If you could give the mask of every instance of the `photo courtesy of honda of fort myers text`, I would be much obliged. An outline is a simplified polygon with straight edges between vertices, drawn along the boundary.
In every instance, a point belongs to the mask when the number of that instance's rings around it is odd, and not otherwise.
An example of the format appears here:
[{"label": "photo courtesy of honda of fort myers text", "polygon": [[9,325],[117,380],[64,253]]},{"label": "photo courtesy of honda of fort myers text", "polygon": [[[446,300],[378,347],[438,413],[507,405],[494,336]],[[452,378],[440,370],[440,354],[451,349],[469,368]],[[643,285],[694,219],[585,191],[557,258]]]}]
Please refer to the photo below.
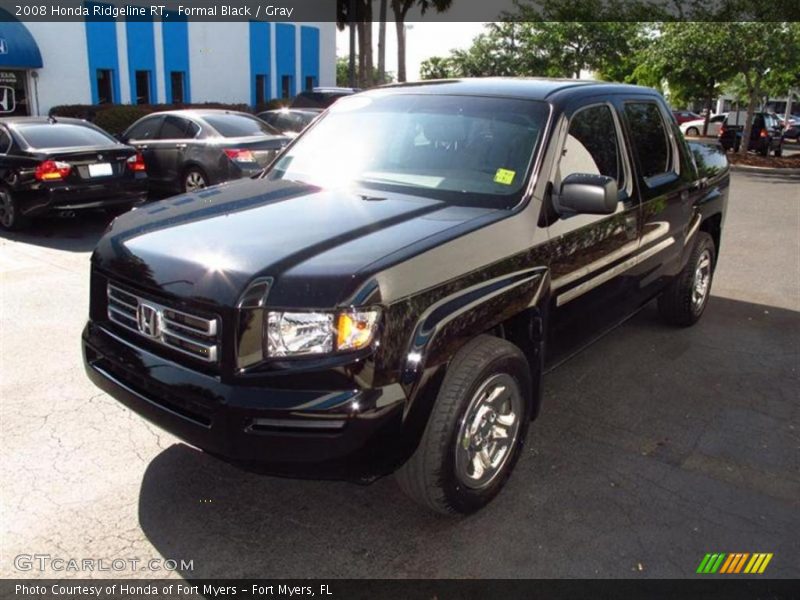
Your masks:
[{"label": "photo courtesy of honda of fort myers text", "polygon": [[0,527],[0,597],[17,598],[529,598],[536,590],[554,596],[792,598],[800,564],[797,341],[800,328],[800,27],[795,2],[627,0],[467,2],[396,0],[150,3],[62,1],[18,4],[0,0]]}]

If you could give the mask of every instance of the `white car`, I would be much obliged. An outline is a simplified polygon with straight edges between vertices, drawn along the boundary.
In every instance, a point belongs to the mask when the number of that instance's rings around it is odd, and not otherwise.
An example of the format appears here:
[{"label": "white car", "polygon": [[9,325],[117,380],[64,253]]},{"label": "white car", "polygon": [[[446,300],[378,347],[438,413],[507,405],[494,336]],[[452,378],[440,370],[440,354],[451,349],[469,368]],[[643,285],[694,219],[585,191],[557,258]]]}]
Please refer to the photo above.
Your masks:
[{"label": "white car", "polygon": [[[694,137],[700,136],[703,130],[704,123],[704,119],[698,119],[685,122],[679,126],[680,129],[685,136]],[[709,120],[707,136],[717,137],[721,127],[726,117],[727,113],[721,113],[716,115],[712,115]]]}]

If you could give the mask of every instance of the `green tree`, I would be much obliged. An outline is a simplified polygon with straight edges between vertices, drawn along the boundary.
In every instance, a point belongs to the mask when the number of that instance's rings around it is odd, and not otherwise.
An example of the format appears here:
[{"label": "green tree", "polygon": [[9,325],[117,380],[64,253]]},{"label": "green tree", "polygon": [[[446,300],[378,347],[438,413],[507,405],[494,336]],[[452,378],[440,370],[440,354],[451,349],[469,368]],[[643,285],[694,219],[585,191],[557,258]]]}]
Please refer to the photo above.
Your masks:
[{"label": "green tree", "polygon": [[420,69],[420,79],[424,80],[437,79],[446,79],[454,76],[453,68],[448,58],[433,56],[421,62]]},{"label": "green tree", "polygon": [[[526,23],[531,38],[527,42],[528,48],[547,61],[547,75],[559,77],[579,77],[582,71],[592,71],[606,79],[623,80],[633,72],[635,65],[631,58],[636,55],[646,40],[644,34],[646,30],[645,21],[651,21],[665,13],[654,9],[650,3],[636,0],[516,0],[516,11],[505,16],[511,20]],[[631,20],[619,21],[621,13]]]},{"label": "green tree", "polygon": [[640,54],[642,60],[636,71],[641,83],[652,84],[654,80],[667,82],[671,102],[675,107],[695,100],[702,100],[707,111],[703,134],[706,134],[713,100],[720,92],[721,85],[734,75],[733,54],[736,41],[726,27],[697,22],[665,23],[654,37],[653,42]]},{"label": "green tree", "polygon": [[766,85],[783,77],[789,79],[797,72],[800,58],[800,38],[797,25],[792,23],[754,21],[726,23],[726,26],[734,42],[733,46],[732,63],[743,84],[748,106],[748,112],[739,153],[747,153],[751,135],[753,116]]}]

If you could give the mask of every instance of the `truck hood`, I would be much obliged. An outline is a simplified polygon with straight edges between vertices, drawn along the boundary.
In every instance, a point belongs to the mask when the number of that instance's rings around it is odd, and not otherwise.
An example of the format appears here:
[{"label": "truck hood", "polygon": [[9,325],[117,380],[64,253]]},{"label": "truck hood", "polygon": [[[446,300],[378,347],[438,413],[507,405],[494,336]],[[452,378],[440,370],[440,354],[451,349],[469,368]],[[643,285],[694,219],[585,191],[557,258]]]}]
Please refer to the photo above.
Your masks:
[{"label": "truck hood", "polygon": [[244,179],[150,204],[117,218],[99,243],[92,258],[94,265],[111,276],[158,294],[233,307],[250,281],[263,275],[275,278],[270,297],[270,305],[320,307],[336,305],[371,275],[370,266],[393,255],[399,262],[412,248],[417,252],[425,239],[440,242],[447,232],[463,232],[465,222],[482,221],[501,212],[493,209],[457,206],[422,197],[365,190],[327,190],[295,182]]}]

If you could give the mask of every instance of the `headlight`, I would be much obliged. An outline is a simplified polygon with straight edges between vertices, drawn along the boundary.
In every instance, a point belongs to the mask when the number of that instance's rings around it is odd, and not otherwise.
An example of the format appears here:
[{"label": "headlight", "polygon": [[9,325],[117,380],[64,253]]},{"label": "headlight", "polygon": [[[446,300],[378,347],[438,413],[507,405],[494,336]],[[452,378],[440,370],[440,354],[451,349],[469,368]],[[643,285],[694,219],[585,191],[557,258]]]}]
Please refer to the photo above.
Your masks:
[{"label": "headlight", "polygon": [[337,351],[351,351],[365,348],[372,343],[377,327],[380,315],[378,310],[349,310],[337,312],[269,312],[267,316],[266,349],[266,357],[280,357],[325,354]]}]

